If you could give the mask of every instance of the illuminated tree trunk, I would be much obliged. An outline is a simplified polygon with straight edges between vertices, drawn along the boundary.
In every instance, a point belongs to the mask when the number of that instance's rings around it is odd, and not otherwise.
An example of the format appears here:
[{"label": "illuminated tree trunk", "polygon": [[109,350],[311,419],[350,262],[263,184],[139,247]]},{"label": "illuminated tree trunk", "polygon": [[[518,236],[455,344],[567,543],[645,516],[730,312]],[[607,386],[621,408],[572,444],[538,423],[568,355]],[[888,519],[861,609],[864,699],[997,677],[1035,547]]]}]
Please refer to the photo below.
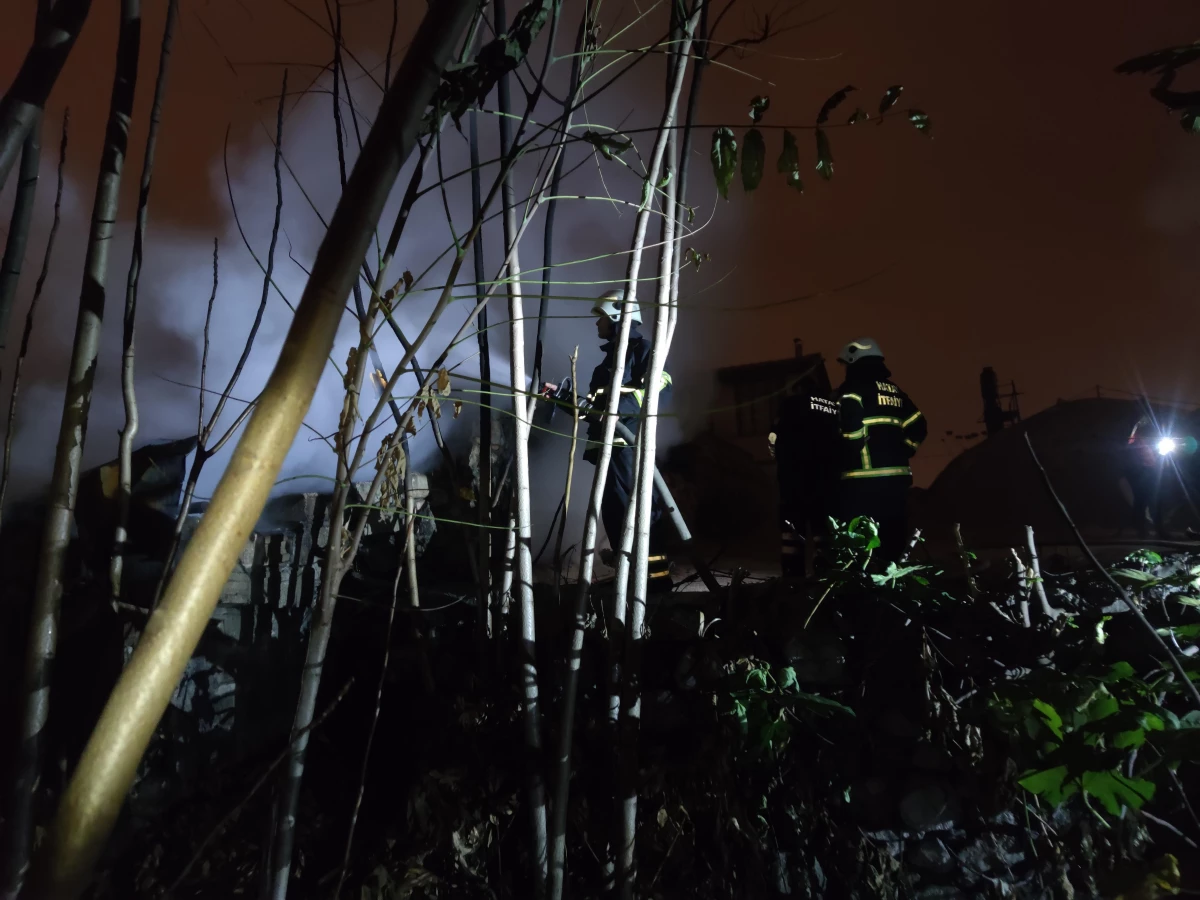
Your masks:
[{"label": "illuminated tree trunk", "polygon": [[132,486],[131,457],[139,423],[134,380],[135,350],[135,326],[139,283],[143,258],[148,204],[175,26],[178,18],[178,0],[169,0],[144,158],[130,267],[128,274],[123,329],[122,374],[122,392],[126,416],[125,425],[120,434],[119,451],[119,506],[110,571],[111,596],[115,602],[121,598],[123,568]]},{"label": "illuminated tree trunk", "polygon": [[39,556],[23,686],[21,738],[6,849],[6,891],[15,893],[20,887],[28,866],[33,803],[41,764],[43,734],[48,717],[66,554],[70,539],[106,297],[108,254],[118,210],[120,185],[127,146],[138,69],[141,21],[140,0],[122,0],[114,82],[84,264],[84,275],[62,416]]},{"label": "illuminated tree trunk", "polygon": [[34,130],[50,93],[86,20],[92,0],[59,0],[54,5],[47,28],[34,41],[14,81],[0,101],[0,190],[2,190],[29,134]]},{"label": "illuminated tree trunk", "polygon": [[415,144],[423,115],[454,46],[476,5],[468,0],[447,0],[430,7],[386,96],[323,240],[278,361],[202,519],[105,708],[73,776],[35,871],[35,896],[72,897],[80,892],[105,843],[145,750],[183,670],[211,616],[220,593],[260,513],[311,402],[349,294],[396,176]]}]

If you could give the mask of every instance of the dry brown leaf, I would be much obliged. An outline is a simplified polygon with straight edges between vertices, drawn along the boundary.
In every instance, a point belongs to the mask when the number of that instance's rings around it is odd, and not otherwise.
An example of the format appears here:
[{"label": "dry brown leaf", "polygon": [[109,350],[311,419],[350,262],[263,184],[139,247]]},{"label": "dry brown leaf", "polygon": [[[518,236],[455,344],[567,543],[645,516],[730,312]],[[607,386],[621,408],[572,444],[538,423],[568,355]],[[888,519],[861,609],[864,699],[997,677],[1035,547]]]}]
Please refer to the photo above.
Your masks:
[{"label": "dry brown leaf", "polygon": [[453,402],[454,411],[453,416],[454,418],[458,418],[461,413],[463,405],[462,401],[457,400]]},{"label": "dry brown leaf", "polygon": [[443,396],[447,396],[450,392],[450,378],[447,368],[441,367],[437,374],[437,391]]},{"label": "dry brown leaf", "polygon": [[403,272],[403,279],[406,291],[410,291],[414,282],[414,277],[409,269]]}]

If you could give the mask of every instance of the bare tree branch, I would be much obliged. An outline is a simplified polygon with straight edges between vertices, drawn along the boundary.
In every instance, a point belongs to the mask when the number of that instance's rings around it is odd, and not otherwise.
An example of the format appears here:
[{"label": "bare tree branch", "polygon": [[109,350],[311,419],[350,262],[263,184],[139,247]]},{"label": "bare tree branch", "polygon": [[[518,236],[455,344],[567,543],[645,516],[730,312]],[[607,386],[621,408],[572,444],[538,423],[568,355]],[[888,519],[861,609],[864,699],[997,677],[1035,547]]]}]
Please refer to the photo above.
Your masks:
[{"label": "bare tree branch", "polygon": [[118,511],[110,569],[111,596],[114,603],[121,600],[123,567],[132,489],[132,461],[133,443],[139,428],[139,420],[134,381],[135,351],[135,327],[139,284],[143,257],[149,198],[173,38],[178,16],[178,0],[168,0],[168,4],[143,165],[130,264],[128,273],[124,315],[121,381],[126,418],[119,440],[119,466]]},{"label": "bare tree branch", "polygon": [[13,439],[15,434],[17,405],[23,364],[28,352],[36,312],[48,274],[61,218],[61,207],[64,179],[64,170],[68,138],[69,110],[65,110],[63,120],[57,176],[57,184],[52,225],[47,240],[42,266],[26,316],[20,345],[14,370],[8,410],[4,444],[2,472],[0,472],[0,514],[2,512],[10,471]]}]

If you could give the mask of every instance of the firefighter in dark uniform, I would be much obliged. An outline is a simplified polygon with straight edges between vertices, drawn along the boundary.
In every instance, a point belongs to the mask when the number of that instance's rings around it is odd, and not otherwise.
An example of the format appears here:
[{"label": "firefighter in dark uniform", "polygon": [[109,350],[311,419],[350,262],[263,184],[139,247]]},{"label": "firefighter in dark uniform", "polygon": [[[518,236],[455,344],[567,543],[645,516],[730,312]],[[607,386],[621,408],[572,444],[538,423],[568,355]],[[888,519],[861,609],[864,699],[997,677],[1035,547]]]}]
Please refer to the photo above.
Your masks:
[{"label": "firefighter in dark uniform", "polygon": [[[604,434],[604,415],[612,380],[619,316],[624,297],[623,289],[608,292],[598,299],[592,309],[604,359],[594,370],[587,390],[587,402],[596,415],[589,415],[585,460],[594,464],[598,461]],[[601,506],[601,519],[614,554],[620,549],[622,531],[627,509],[634,498],[636,459],[635,449],[618,434],[614,438],[607,480]],[[645,381],[650,369],[651,343],[638,331],[642,321],[641,308],[630,309],[632,319],[618,408],[619,420],[636,438],[640,422],[639,417],[645,395]],[[663,589],[671,587],[661,519],[662,509],[655,494],[650,539],[649,573],[652,588]],[[664,370],[660,387],[659,416],[669,409],[671,378]],[[556,385],[545,384],[542,390],[557,389]]]},{"label": "firefighter in dark uniform", "polygon": [[845,380],[837,391],[842,444],[840,473],[841,517],[845,520],[867,515],[878,524],[881,545],[875,556],[885,561],[897,560],[903,552],[906,539],[907,501],[912,482],[910,461],[927,434],[927,424],[921,412],[904,391],[894,384],[878,344],[870,338],[862,338],[845,345],[837,360],[846,366]]},{"label": "firefighter in dark uniform", "polygon": [[819,547],[828,527],[828,518],[836,513],[840,440],[837,403],[797,380],[781,399],[777,421],[768,438],[770,452],[776,463],[779,497],[779,516],[781,536],[781,572],[786,577],[805,575],[805,543],[812,540],[814,548]]}]

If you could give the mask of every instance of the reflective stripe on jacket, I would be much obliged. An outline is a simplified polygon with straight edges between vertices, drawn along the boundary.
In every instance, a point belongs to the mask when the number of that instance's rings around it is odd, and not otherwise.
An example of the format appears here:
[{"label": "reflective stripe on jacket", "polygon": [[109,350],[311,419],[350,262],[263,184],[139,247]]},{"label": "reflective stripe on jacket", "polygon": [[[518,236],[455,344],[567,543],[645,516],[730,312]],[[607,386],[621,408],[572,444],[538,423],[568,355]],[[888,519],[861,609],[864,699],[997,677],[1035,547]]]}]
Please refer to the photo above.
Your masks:
[{"label": "reflective stripe on jacket", "polygon": [[912,477],[909,462],[927,435],[927,424],[921,412],[906,394],[888,379],[856,380],[844,385],[839,401],[839,418],[842,441],[841,478],[848,479],[891,477]]},{"label": "reflective stripe on jacket", "polygon": [[[635,328],[631,329],[627,350],[618,409],[620,420],[635,436],[638,430],[639,416],[645,397],[645,381],[650,365],[650,342]],[[612,369],[616,347],[615,341],[608,341],[600,347],[605,353],[604,359],[594,370],[589,384],[587,398],[593,409],[602,415],[607,408],[607,394],[612,382]],[[589,422],[587,437],[590,445],[585,452],[584,458],[595,457],[604,434],[604,416],[600,415]],[[670,375],[664,370],[660,384],[660,413],[665,410],[669,402],[672,380]],[[614,447],[627,444],[619,435],[614,435]]]}]

